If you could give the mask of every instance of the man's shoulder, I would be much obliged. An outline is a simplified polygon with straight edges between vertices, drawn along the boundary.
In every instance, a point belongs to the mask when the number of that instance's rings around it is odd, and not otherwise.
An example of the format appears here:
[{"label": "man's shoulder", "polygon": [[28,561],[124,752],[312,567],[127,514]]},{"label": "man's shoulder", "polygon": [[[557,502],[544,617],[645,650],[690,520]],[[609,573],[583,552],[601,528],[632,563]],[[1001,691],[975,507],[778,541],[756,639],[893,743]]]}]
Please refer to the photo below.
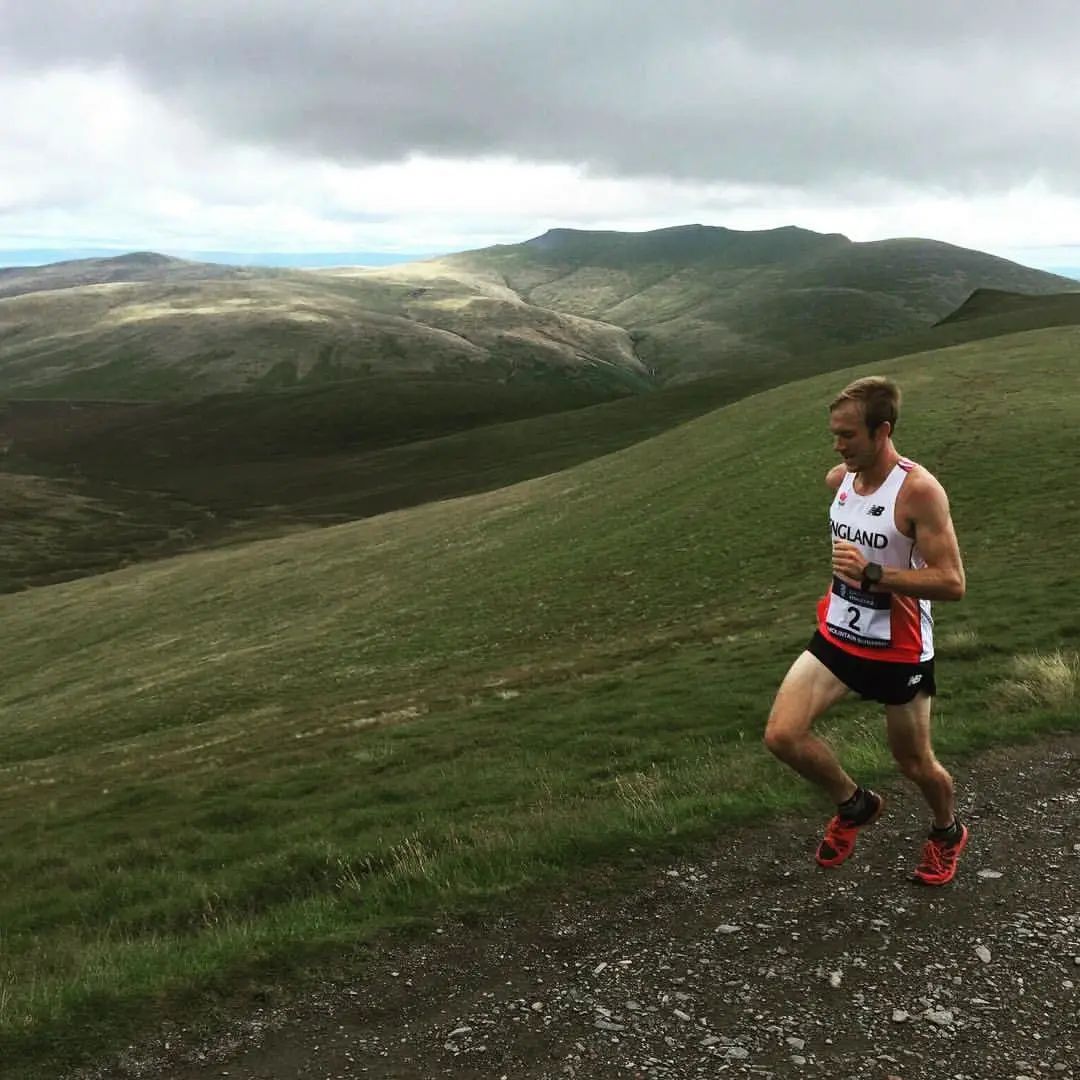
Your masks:
[{"label": "man's shoulder", "polygon": [[943,485],[931,471],[918,463],[902,458],[900,464],[907,474],[900,491],[900,499],[911,508],[948,504],[947,495]]},{"label": "man's shoulder", "polygon": [[898,463],[907,475],[904,483],[904,487],[912,490],[922,488],[942,488],[941,483],[933,473],[923,465],[906,458],[901,458]]}]

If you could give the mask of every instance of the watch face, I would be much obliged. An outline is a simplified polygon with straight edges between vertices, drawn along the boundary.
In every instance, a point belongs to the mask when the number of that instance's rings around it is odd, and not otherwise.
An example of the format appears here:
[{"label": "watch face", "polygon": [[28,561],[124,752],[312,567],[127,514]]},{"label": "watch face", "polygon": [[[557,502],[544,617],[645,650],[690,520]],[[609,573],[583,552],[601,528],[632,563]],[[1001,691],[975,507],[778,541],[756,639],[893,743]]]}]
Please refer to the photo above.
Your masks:
[{"label": "watch face", "polygon": [[873,583],[880,582],[882,575],[882,568],[880,564],[872,563],[868,563],[864,570],[864,578]]}]

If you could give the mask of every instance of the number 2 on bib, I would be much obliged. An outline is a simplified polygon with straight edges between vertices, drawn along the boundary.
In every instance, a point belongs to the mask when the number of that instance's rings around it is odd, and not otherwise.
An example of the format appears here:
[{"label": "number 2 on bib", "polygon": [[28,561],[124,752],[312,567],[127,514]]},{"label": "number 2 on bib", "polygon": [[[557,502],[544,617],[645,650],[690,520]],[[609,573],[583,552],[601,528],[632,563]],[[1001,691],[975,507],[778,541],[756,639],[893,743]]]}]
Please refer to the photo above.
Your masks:
[{"label": "number 2 on bib", "polygon": [[875,648],[887,648],[891,643],[891,594],[869,592],[851,586],[839,579],[834,577],[826,619],[826,623],[831,633],[840,640],[864,647]]}]

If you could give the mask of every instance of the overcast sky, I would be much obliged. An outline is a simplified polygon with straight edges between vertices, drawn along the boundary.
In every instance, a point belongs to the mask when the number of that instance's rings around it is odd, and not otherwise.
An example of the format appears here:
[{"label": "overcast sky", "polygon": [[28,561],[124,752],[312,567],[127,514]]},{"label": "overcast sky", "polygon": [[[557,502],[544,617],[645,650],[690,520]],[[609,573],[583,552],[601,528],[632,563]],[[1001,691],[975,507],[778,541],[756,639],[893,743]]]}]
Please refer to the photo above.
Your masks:
[{"label": "overcast sky", "polygon": [[168,250],[433,252],[520,241],[554,226],[638,230],[694,222],[751,230],[793,224],[865,240],[896,236],[928,236],[1045,266],[1080,266],[1080,6],[1069,0],[668,0],[315,0],[0,0],[0,249],[108,247]]}]

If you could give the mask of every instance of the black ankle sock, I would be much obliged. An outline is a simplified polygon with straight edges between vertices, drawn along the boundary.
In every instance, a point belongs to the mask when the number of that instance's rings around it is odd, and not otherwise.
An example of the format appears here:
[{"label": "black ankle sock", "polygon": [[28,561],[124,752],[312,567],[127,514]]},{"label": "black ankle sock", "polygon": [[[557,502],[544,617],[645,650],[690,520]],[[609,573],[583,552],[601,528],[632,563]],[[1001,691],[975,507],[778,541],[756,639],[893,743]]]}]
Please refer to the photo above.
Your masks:
[{"label": "black ankle sock", "polygon": [[838,811],[841,816],[852,820],[856,820],[865,815],[867,808],[867,802],[865,790],[858,786],[855,792],[851,798],[839,804]]},{"label": "black ankle sock", "polygon": [[958,818],[954,817],[952,824],[944,828],[933,826],[931,832],[932,839],[951,841],[958,840],[961,834],[961,827]]}]

